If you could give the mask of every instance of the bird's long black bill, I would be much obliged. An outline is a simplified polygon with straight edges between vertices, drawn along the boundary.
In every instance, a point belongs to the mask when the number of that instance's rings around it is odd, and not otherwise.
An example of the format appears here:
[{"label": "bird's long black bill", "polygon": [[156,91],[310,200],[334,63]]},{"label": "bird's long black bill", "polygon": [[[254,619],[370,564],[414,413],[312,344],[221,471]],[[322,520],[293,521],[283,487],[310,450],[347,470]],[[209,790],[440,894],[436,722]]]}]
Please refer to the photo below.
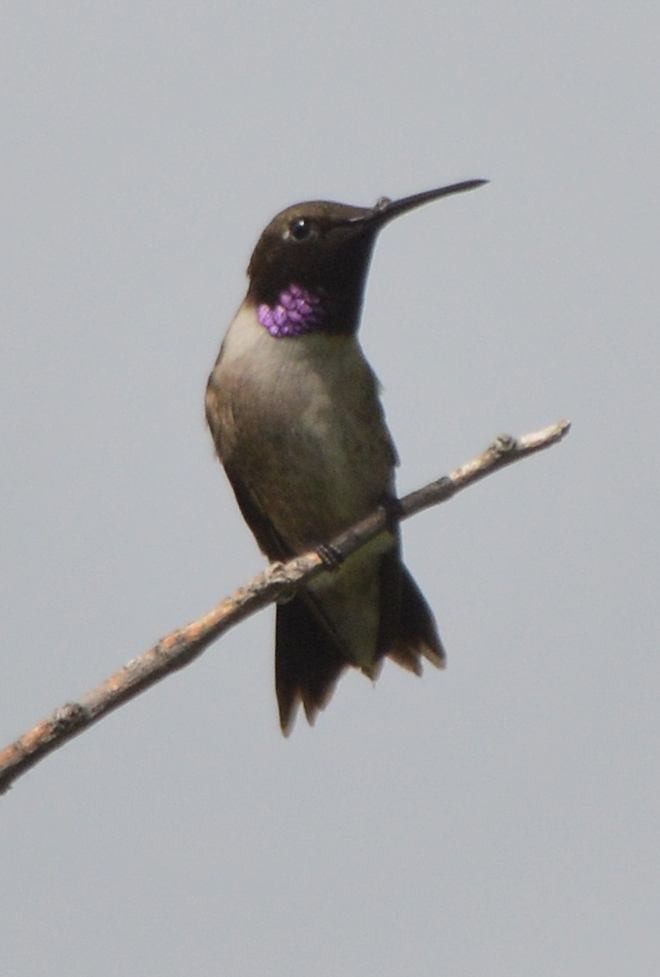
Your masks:
[{"label": "bird's long black bill", "polygon": [[382,197],[367,217],[358,218],[359,221],[373,222],[380,226],[400,215],[425,204],[447,196],[472,190],[482,186],[489,181],[484,179],[474,179],[451,184],[443,187],[421,192],[398,200],[391,200]]}]

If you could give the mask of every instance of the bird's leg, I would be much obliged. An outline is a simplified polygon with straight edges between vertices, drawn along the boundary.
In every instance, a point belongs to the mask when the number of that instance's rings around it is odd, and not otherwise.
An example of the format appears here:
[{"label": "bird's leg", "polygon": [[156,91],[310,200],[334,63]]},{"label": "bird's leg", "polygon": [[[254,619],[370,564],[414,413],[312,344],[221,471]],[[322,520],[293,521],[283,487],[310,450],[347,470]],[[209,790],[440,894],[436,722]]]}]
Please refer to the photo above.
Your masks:
[{"label": "bird's leg", "polygon": [[331,570],[337,569],[343,562],[345,558],[343,553],[331,544],[322,543],[316,548],[316,552],[322,561],[326,569]]},{"label": "bird's leg", "polygon": [[401,519],[404,513],[402,505],[399,499],[394,496],[388,496],[382,500],[381,504],[385,514],[388,529],[391,533],[395,533]]}]

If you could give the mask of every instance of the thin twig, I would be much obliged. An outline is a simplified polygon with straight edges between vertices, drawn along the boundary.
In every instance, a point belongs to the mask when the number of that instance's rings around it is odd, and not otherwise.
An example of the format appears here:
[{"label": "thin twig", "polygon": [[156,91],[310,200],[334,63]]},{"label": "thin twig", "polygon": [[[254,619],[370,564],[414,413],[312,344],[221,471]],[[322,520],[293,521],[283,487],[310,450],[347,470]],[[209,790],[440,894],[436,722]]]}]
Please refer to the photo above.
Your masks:
[{"label": "thin twig", "polygon": [[[274,602],[284,591],[289,592],[322,572],[328,572],[326,560],[319,552],[311,551],[282,564],[272,564],[202,617],[162,638],[155,646],[129,662],[78,701],[65,704],[0,752],[0,793],[4,793],[16,779],[50,753],[132,698],[172,672],[187,665],[201,654],[219,635],[258,610]],[[501,468],[550,446],[562,439],[569,432],[570,422],[562,421],[517,439],[502,434],[483,452],[449,474],[406,496],[399,501],[397,517],[403,520],[429,507],[446,501],[459,491]],[[343,560],[384,529],[393,514],[380,508],[330,542],[329,548]]]}]

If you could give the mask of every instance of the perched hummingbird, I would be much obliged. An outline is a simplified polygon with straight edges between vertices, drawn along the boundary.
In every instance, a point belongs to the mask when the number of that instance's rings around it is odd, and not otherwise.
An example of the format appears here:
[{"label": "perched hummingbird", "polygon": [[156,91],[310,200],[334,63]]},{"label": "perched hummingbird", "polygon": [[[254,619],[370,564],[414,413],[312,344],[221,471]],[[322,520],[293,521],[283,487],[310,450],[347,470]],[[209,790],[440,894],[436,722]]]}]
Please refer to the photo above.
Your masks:
[{"label": "perched hummingbird", "polygon": [[[478,187],[487,181],[470,180],[393,201],[382,197],[372,209],[325,201],[303,202],[283,210],[264,229],[248,266],[248,292],[227,332],[206,389],[206,416],[217,450],[241,510],[262,551],[271,560],[283,560],[323,544],[381,505],[395,504],[394,469],[399,461],[380,406],[378,381],[364,357],[357,336],[368,268],[377,233],[392,219],[427,202]],[[350,664],[375,679],[386,656],[419,675],[422,656],[441,668],[446,658],[431,611],[401,559],[399,532],[394,525],[334,569],[320,575],[277,607],[275,671],[281,729],[288,734],[301,701],[310,724],[329,700],[340,673]]]}]

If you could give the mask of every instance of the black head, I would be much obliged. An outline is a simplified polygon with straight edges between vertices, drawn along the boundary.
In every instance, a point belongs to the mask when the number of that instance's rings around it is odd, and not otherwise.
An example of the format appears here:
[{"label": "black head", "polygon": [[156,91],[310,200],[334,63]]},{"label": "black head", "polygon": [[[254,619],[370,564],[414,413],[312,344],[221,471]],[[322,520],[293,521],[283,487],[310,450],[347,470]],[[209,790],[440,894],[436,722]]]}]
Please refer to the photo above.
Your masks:
[{"label": "black head", "polygon": [[357,328],[367,270],[377,234],[384,225],[397,216],[426,203],[448,195],[473,189],[488,181],[470,180],[393,201],[382,197],[373,208],[365,208],[325,201],[304,202],[292,206],[279,213],[264,230],[252,255],[248,269],[250,284],[248,294],[255,303],[273,305],[283,291],[294,282],[320,298],[325,312],[323,327],[333,331],[350,332]]}]

